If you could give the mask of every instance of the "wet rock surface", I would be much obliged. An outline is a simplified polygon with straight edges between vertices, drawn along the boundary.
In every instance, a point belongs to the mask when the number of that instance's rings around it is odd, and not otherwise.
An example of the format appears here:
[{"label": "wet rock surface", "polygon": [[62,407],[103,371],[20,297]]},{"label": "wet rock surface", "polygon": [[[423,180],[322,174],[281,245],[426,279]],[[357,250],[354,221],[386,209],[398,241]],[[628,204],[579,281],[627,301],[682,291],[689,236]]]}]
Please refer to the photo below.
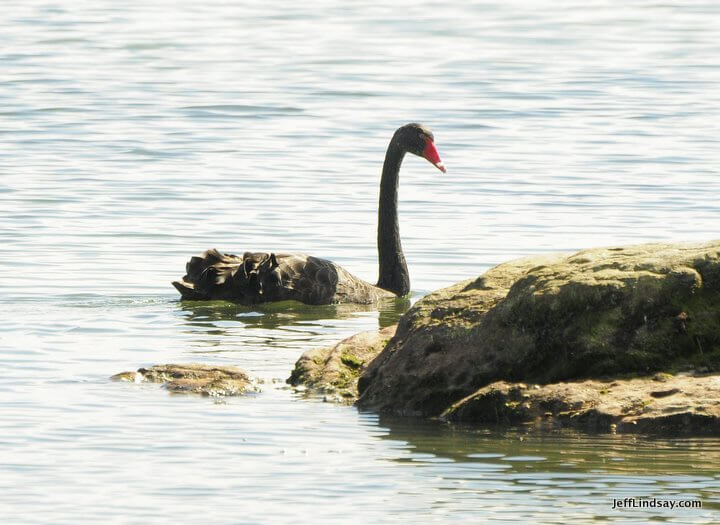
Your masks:
[{"label": "wet rock surface", "polygon": [[532,424],[543,427],[569,427],[587,431],[662,434],[720,435],[720,375],[697,377],[691,375],[673,376],[666,374],[658,374],[653,377],[601,381],[591,380],[540,385],[499,381],[486,386],[448,408],[442,415],[443,419],[458,423],[486,423],[510,425]]},{"label": "wet rock surface", "polygon": [[110,379],[137,383],[144,382],[161,383],[168,391],[182,393],[192,393],[216,397],[240,395],[257,390],[255,384],[245,371],[235,366],[220,366],[197,364],[167,364],[163,365],[157,365],[150,368],[140,368],[135,372],[123,372],[115,375]]}]

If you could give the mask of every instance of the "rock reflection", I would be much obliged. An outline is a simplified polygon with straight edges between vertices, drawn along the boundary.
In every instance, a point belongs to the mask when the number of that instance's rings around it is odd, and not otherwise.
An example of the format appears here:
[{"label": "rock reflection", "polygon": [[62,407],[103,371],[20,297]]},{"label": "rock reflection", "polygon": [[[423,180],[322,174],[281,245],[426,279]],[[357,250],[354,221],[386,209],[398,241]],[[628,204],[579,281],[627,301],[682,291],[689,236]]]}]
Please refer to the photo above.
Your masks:
[{"label": "rock reflection", "polygon": [[403,418],[380,417],[379,425],[388,432],[380,435],[381,439],[403,442],[410,453],[396,458],[400,462],[438,462],[444,460],[471,465],[478,462],[515,472],[574,473],[590,478],[596,475],[661,476],[681,476],[684,481],[696,481],[700,490],[704,482],[717,489],[720,484],[716,478],[717,465],[720,460],[720,441],[709,438],[663,439],[626,435],[580,433],[572,430],[540,430],[527,428],[469,427]]}]

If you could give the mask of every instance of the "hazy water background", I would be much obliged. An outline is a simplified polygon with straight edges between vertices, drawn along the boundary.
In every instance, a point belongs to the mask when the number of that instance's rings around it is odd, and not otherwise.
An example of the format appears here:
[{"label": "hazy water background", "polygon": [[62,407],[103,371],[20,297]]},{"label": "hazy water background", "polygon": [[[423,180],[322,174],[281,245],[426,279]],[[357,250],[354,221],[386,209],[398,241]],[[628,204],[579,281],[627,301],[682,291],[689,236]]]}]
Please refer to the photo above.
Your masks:
[{"label": "hazy water background", "polygon": [[[379,173],[387,141],[396,127],[412,120],[430,125],[449,174],[443,175],[421,159],[407,158],[402,169],[400,197],[401,230],[415,298],[519,255],[629,242],[718,239],[720,180],[720,6],[712,1],[463,2],[439,5],[422,1],[366,4],[237,2],[105,1],[5,1],[0,14],[0,300],[0,512],[3,522],[160,522],[167,521],[258,522],[272,520],[400,521],[497,520],[536,522],[645,521],[711,522],[720,506],[717,440],[654,440],[609,436],[535,435],[416,425],[300,398],[271,379],[285,379],[301,352],[378,325],[378,312],[325,309],[253,310],[219,305],[183,307],[168,282],[182,274],[186,258],[207,249],[301,251],[333,259],[369,281],[376,278],[375,224]],[[233,363],[268,381],[261,395],[224,401],[173,396],[157,387],[110,383],[109,374],[173,360]],[[702,498],[703,511],[612,511],[612,497]]]}]

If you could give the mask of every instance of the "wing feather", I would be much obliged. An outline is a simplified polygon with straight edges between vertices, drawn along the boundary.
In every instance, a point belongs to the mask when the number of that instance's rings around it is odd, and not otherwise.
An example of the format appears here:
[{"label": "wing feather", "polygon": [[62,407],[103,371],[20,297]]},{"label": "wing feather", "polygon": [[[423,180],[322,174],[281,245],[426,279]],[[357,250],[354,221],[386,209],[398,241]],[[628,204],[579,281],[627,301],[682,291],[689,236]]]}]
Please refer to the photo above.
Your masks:
[{"label": "wing feather", "polygon": [[204,300],[213,299],[226,299],[245,304],[285,300],[295,300],[308,304],[359,303],[372,303],[383,297],[393,297],[392,293],[378,288],[354,276],[341,267],[326,259],[301,254],[246,252],[241,256],[222,253],[214,249],[205,251],[200,257],[192,257],[186,266],[186,275],[179,281],[172,282],[184,299]]}]

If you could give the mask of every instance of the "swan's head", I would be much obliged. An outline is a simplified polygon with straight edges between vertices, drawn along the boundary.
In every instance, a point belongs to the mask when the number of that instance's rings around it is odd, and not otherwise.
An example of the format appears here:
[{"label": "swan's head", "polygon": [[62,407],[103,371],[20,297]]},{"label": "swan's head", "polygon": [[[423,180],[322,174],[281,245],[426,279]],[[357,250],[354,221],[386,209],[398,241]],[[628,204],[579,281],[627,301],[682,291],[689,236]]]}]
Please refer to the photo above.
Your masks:
[{"label": "swan's head", "polygon": [[446,169],[435,146],[433,133],[424,125],[417,123],[410,123],[401,127],[396,131],[394,139],[398,140],[402,146],[406,151],[426,159],[444,173],[446,173]]}]

